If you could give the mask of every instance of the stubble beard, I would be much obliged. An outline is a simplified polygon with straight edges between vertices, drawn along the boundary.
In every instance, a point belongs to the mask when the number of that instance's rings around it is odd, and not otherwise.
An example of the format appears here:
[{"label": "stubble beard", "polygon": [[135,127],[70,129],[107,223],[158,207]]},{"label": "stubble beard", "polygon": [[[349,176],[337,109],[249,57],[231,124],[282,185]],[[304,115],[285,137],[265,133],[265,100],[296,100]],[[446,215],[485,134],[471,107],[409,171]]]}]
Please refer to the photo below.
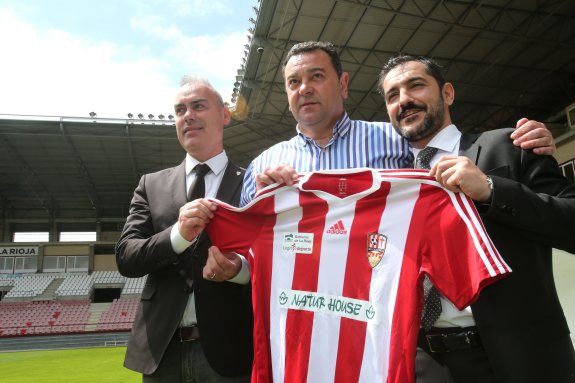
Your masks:
[{"label": "stubble beard", "polygon": [[412,128],[403,127],[398,120],[393,121],[392,124],[396,131],[409,142],[417,142],[432,136],[441,129],[444,119],[443,100],[442,98],[432,107],[427,107],[427,113],[423,121],[418,125]]}]

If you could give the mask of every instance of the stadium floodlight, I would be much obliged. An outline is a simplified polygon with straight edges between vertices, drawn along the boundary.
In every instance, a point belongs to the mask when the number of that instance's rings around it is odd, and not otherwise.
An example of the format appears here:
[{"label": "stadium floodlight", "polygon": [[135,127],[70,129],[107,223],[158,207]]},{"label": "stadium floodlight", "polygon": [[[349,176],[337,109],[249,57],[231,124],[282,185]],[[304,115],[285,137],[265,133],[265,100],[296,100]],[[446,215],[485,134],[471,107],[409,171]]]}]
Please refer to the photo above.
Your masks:
[{"label": "stadium floodlight", "polygon": [[141,113],[139,113],[138,116],[140,119],[144,119],[144,115]]},{"label": "stadium floodlight", "polygon": [[152,114],[148,114],[148,118],[151,120],[153,120],[154,119],[154,115]]},{"label": "stadium floodlight", "polygon": [[91,118],[95,118],[97,117],[97,113],[95,112],[90,112],[89,115]]},{"label": "stadium floodlight", "polygon": [[164,120],[165,116],[163,114],[159,114],[161,115],[158,115],[158,117],[160,120]]},{"label": "stadium floodlight", "polygon": [[168,114],[168,119],[171,120],[175,119],[174,118],[174,116],[170,114],[169,116]]},{"label": "stadium floodlight", "polygon": [[134,115],[132,113],[128,113],[127,115],[129,119],[133,119]]}]

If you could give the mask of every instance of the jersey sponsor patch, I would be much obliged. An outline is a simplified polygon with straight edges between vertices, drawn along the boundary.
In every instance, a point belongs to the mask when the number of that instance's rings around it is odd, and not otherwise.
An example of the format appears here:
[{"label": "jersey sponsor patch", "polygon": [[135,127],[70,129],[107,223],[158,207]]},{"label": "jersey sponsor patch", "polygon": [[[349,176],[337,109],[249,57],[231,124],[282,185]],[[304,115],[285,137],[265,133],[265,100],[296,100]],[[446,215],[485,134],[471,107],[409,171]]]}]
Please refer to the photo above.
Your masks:
[{"label": "jersey sponsor patch", "polygon": [[382,307],[372,302],[347,297],[297,290],[279,289],[277,299],[280,307],[290,309],[302,310],[327,314],[377,324],[380,320]]},{"label": "jersey sponsor patch", "polygon": [[367,257],[370,264],[372,268],[376,267],[380,262],[385,252],[387,241],[387,237],[382,234],[373,232],[367,235]]},{"label": "jersey sponsor patch", "polygon": [[285,254],[294,254],[298,253],[307,254],[312,254],[313,250],[313,241],[314,233],[294,233],[290,232],[288,233],[283,233],[282,250]]}]

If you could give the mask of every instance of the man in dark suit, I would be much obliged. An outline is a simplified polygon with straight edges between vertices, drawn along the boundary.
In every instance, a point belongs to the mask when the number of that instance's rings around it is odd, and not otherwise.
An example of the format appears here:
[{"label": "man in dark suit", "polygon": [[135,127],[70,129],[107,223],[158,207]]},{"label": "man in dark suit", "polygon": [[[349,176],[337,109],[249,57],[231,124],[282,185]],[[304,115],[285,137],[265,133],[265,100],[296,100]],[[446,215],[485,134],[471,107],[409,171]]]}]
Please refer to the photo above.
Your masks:
[{"label": "man in dark suit", "polygon": [[[184,78],[175,100],[175,119],[178,139],[187,153],[185,160],[178,166],[143,176],[135,190],[126,224],[116,247],[116,259],[120,274],[129,277],[148,276],[129,341],[124,366],[142,373],[144,382],[249,382],[253,356],[252,330],[253,322],[248,270],[232,279],[223,273],[219,275],[204,270],[211,243],[205,234],[200,234],[206,222],[196,212],[205,208],[195,197],[214,197],[234,205],[238,205],[244,171],[229,161],[223,149],[223,129],[231,121],[231,115],[217,91],[204,79]],[[208,209],[202,212],[207,218],[211,213]],[[189,191],[200,194],[190,198]],[[228,262],[239,262],[234,256]]]},{"label": "man in dark suit", "polygon": [[380,76],[379,86],[384,95],[389,116],[394,127],[413,146],[415,156],[426,147],[436,148],[437,152],[432,154],[430,174],[450,190],[467,194],[475,201],[489,235],[503,257],[513,271],[512,276],[485,288],[472,307],[459,312],[449,301],[442,299],[439,317],[431,328],[421,330],[416,359],[417,382],[483,382],[552,383],[575,382],[575,353],[565,318],[555,289],[552,267],[552,247],[575,253],[575,186],[562,176],[554,159],[549,156],[540,156],[513,146],[509,136],[513,130],[502,129],[477,135],[461,134],[452,123],[449,111],[455,96],[454,87],[444,79],[439,66],[431,60],[422,57],[398,56],[389,60]]}]

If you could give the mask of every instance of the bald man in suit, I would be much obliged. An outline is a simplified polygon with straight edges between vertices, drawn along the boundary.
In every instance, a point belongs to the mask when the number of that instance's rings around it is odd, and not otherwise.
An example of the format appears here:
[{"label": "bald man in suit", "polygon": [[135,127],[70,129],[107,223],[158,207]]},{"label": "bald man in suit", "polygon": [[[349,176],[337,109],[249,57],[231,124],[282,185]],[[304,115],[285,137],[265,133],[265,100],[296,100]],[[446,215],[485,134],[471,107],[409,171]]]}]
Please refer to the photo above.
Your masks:
[{"label": "bald man in suit", "polygon": [[[214,197],[234,205],[238,205],[244,170],[229,162],[223,147],[223,129],[231,121],[231,114],[218,93],[206,80],[195,78],[184,78],[177,93],[174,106],[177,136],[187,155],[180,165],[142,176],[132,199],[128,218],[116,248],[116,258],[119,272],[126,277],[147,277],[129,341],[124,365],[130,369],[141,372],[145,383],[215,382],[224,383],[249,382],[253,357],[251,292],[248,270],[232,279],[227,275],[206,274],[204,268],[211,244],[209,238],[201,232],[206,223],[194,216],[198,209],[205,209],[195,198]],[[190,197],[192,188],[196,192],[201,189],[200,196]]]}]

